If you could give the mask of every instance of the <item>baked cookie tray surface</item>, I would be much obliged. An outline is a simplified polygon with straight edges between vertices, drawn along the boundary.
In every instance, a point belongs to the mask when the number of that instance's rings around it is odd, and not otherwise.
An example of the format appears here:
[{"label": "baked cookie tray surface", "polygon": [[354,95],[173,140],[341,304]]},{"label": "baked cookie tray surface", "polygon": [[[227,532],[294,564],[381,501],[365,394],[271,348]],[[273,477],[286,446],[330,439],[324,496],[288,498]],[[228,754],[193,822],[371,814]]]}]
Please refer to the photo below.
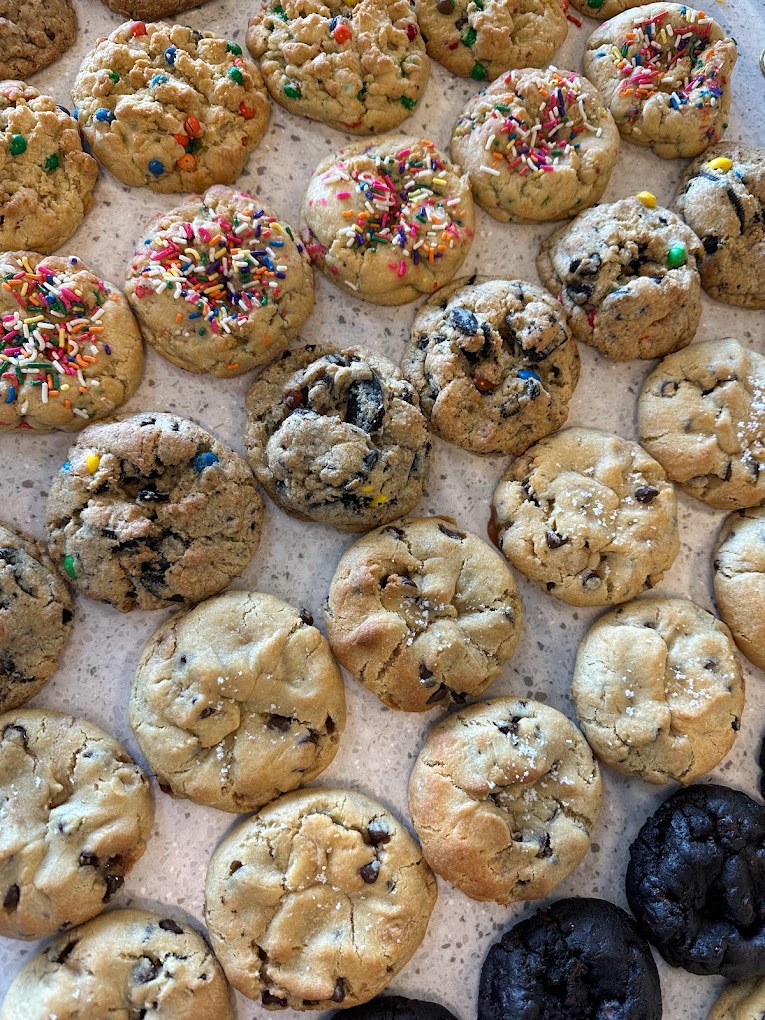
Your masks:
[{"label": "baked cookie tray surface", "polygon": [[[114,735],[142,762],[128,722],[128,699],[135,668],[146,640],[168,613],[141,611],[122,616],[109,607],[77,597],[73,637],[58,673],[28,707],[44,706],[87,717]],[[537,905],[498,906],[473,902],[439,879],[440,894],[425,941],[389,990],[442,1001],[463,1020],[475,1017],[479,972],[490,944]],[[206,867],[214,848],[233,823],[232,815],[164,795],[155,788],[156,820],[149,846],[112,905],[154,909],[166,903],[201,924]],[[315,785],[345,785],[379,798],[405,820],[408,775],[427,729],[443,714],[409,715],[390,711],[345,674],[349,718],[336,760]],[[516,574],[527,617],[518,652],[487,694],[537,698],[574,718],[569,689],[578,642],[603,610],[575,609],[549,596]],[[338,559],[352,539],[328,527],[291,520],[267,499],[264,537],[256,557],[232,587],[270,592],[310,611],[321,626],[321,609]],[[604,766],[604,800],[591,852],[550,899],[571,895],[602,896],[626,908],[624,881],[628,848],[643,821],[673,789],[623,777]],[[235,186],[258,196],[294,226],[308,179],[315,164],[351,139],[319,124],[293,117],[273,103],[271,126]],[[228,379],[193,376],[167,363],[149,348],[143,382],[124,410],[165,410],[193,418],[239,452],[243,452],[244,394],[252,376]],[[177,197],[124,186],[102,169],[95,193],[95,206],[61,254],[75,253],[108,280],[120,285],[132,251],[152,213],[173,207]],[[36,437],[14,433],[0,436],[0,518],[43,537],[46,494],[73,438],[61,433]],[[316,272],[317,304],[302,333],[306,341],[328,340],[340,346],[363,342],[398,362],[417,306],[381,308],[348,298]],[[733,78],[733,106],[725,139],[765,145],[762,100],[765,82],[757,63],[765,44],[765,10],[761,0],[712,1],[704,8],[739,42],[739,60]],[[492,493],[507,461],[479,458],[434,438],[435,455],[428,488],[417,512],[453,515],[461,525],[485,536]],[[582,374],[571,404],[569,423],[598,427],[636,440],[636,402],[642,380],[654,362],[610,362],[581,344]],[[724,515],[678,491],[681,552],[655,594],[687,596],[713,612],[711,551]],[[501,225],[477,209],[477,235],[463,272],[538,281],[534,263],[539,244],[554,226]],[[765,709],[765,675],[742,658],[747,687],[746,709],[735,747],[710,778],[757,796],[757,759]],[[666,161],[625,141],[603,202],[650,190],[662,205],[670,205],[687,160]],[[453,123],[477,83],[453,77],[435,63],[424,99],[400,130],[427,136],[447,152]],[[29,80],[71,110],[70,90],[83,54],[123,20],[98,2],[78,0],[78,41],[61,59]],[[666,1020],[703,1020],[725,981],[675,971],[659,960]],[[714,302],[705,295],[697,341],[733,335],[745,345],[765,354],[765,314]],[[250,7],[233,0],[215,0],[176,19],[197,29],[209,29],[243,44]],[[40,945],[0,939],[0,1001],[14,974]],[[561,68],[580,69],[585,41],[598,22],[584,18],[582,29],[573,25],[554,62]],[[238,996],[240,1020],[264,1016],[263,1007]],[[280,1016],[293,1020],[300,1014],[286,1010]]]}]

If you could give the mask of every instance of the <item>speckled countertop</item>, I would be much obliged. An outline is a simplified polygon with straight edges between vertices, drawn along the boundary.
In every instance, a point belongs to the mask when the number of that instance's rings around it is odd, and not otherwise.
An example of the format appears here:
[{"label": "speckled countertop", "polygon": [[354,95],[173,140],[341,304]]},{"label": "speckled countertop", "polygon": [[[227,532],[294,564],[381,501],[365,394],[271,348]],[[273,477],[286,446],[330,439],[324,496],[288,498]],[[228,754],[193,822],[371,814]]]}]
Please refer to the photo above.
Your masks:
[{"label": "speckled countertop", "polygon": [[[127,718],[128,695],[140,651],[164,613],[117,614],[110,608],[78,597],[73,639],[61,669],[33,704],[85,715],[116,735],[141,760]],[[475,1017],[479,971],[490,943],[535,905],[504,907],[474,903],[441,880],[439,899],[424,943],[390,990],[441,1000],[463,1020]],[[206,866],[214,847],[233,823],[232,815],[166,797],[156,789],[155,835],[114,906],[173,904],[201,924]],[[349,719],[337,758],[318,783],[347,786],[374,795],[405,818],[407,777],[426,730],[440,715],[405,715],[388,710],[346,675]],[[569,689],[577,643],[600,611],[570,608],[518,578],[526,612],[526,629],[512,662],[488,693],[536,697],[574,717]],[[264,537],[256,557],[234,587],[271,592],[310,610],[318,620],[335,564],[350,539],[326,527],[292,521],[267,502]],[[238,182],[295,225],[307,179],[316,162],[344,144],[344,135],[291,116],[274,104],[270,128]],[[573,894],[601,896],[626,906],[623,888],[628,846],[644,820],[670,791],[604,771],[605,797],[591,852],[577,871],[555,890],[554,898]],[[194,418],[241,453],[247,378],[219,380],[188,375],[149,351],[142,384],[126,409],[168,410]],[[106,278],[120,285],[133,247],[153,212],[173,207],[175,198],[123,186],[102,170],[93,210],[63,252],[78,254]],[[0,517],[43,536],[47,489],[72,440],[63,434],[38,437],[16,433],[0,436]],[[740,49],[727,139],[765,145],[764,80],[756,64],[765,44],[764,0],[711,0],[706,9],[738,40]],[[317,305],[302,334],[307,341],[363,342],[397,360],[416,308],[380,308],[347,298],[317,274]],[[501,460],[483,460],[437,440],[430,483],[418,510],[450,514],[463,525],[484,535],[493,489],[505,466]],[[610,363],[582,346],[582,376],[571,405],[570,424],[592,425],[634,439],[636,400],[647,362]],[[682,551],[656,593],[687,596],[711,610],[711,551],[723,515],[678,492]],[[539,242],[553,227],[499,225],[478,209],[477,236],[464,270],[538,281],[534,262]],[[743,660],[748,692],[742,728],[732,752],[711,777],[756,795],[758,750],[765,704],[765,675]],[[669,205],[686,162],[663,160],[626,142],[603,200],[610,201],[647,189]],[[425,134],[447,151],[453,121],[476,84],[452,77],[436,64],[423,102],[401,130]],[[59,61],[30,80],[66,106],[79,61],[95,40],[122,21],[96,0],[76,0],[80,24],[78,43]],[[703,1020],[723,982],[675,971],[659,961],[666,1019]],[[706,297],[697,340],[734,335],[745,344],[765,353],[765,315],[715,303]],[[243,42],[250,7],[235,0],[213,0],[177,20]],[[19,967],[40,946],[0,938],[0,998]],[[585,40],[597,23],[585,19],[582,29],[571,25],[568,39],[555,58],[559,67],[580,69]],[[240,1020],[266,1016],[263,1008],[238,996]]]}]

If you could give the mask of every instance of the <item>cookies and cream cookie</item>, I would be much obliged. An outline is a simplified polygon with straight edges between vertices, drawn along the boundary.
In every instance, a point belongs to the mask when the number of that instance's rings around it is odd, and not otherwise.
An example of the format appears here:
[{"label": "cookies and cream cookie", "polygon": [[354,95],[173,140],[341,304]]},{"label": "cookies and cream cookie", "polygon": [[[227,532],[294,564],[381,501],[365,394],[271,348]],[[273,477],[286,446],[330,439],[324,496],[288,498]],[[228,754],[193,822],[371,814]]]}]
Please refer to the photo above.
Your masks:
[{"label": "cookies and cream cookie", "polygon": [[77,20],[73,3],[69,0],[0,0],[0,76],[7,79],[16,78],[24,79],[53,62],[73,44],[77,30]]},{"label": "cookies and cream cookie", "polygon": [[765,669],[765,506],[735,512],[726,518],[717,541],[713,561],[715,598],[720,615],[730,629],[739,648],[747,658],[761,669]]}]

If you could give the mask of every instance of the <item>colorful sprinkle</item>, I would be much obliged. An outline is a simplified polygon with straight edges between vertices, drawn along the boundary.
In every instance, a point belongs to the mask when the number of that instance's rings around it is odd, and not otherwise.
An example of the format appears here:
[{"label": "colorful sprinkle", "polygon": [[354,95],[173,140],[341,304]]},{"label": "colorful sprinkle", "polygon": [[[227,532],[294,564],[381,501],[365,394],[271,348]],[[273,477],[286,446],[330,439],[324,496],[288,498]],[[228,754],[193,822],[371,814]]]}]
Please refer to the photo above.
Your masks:
[{"label": "colorful sprinkle", "polygon": [[687,261],[687,251],[685,245],[681,244],[670,246],[667,256],[667,266],[670,268],[678,268],[684,265]]},{"label": "colorful sprinkle", "polygon": [[101,459],[100,455],[96,453],[91,453],[86,456],[85,465],[89,474],[94,474],[98,469]]},{"label": "colorful sprinkle", "polygon": [[44,170],[49,171],[55,170],[59,166],[60,162],[60,157],[55,152],[47,157],[44,164]]},{"label": "colorful sprinkle", "polygon": [[227,75],[231,80],[240,85],[242,85],[244,80],[242,73],[239,68],[235,67],[231,67],[227,73]]},{"label": "colorful sprinkle", "polygon": [[195,470],[199,473],[203,472],[205,468],[209,467],[218,462],[219,458],[215,454],[210,451],[197,454],[194,458],[192,462]]},{"label": "colorful sprinkle", "polygon": [[73,579],[76,579],[77,575],[75,570],[73,557],[70,555],[64,556],[64,569],[67,575]]},{"label": "colorful sprinkle", "polygon": [[163,163],[159,160],[153,159],[148,162],[148,168],[151,173],[156,176],[159,176],[163,174],[165,169]]},{"label": "colorful sprinkle", "polygon": [[707,164],[710,169],[725,172],[729,171],[733,167],[733,163],[728,157],[718,157],[713,159]]},{"label": "colorful sprinkle", "polygon": [[655,208],[657,204],[657,200],[654,194],[647,191],[641,191],[634,196],[647,208]]},{"label": "colorful sprinkle", "polygon": [[27,143],[23,136],[15,133],[11,138],[9,149],[12,156],[17,156],[23,154],[27,148]]}]

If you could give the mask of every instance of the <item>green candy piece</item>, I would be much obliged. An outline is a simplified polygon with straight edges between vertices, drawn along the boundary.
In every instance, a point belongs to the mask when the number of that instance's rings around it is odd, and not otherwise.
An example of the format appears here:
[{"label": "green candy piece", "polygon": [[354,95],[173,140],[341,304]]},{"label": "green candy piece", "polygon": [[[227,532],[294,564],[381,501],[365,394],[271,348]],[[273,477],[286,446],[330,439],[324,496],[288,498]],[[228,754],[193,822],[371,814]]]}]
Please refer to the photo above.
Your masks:
[{"label": "green candy piece", "polygon": [[240,70],[236,67],[231,67],[227,73],[227,76],[236,83],[240,85],[243,83],[243,76]]},{"label": "green candy piece", "polygon": [[74,561],[72,555],[67,555],[64,559],[64,569],[67,575],[73,579],[76,579],[77,575],[74,566]]},{"label": "green candy piece", "polygon": [[23,136],[16,134],[11,136],[10,149],[11,155],[16,156],[23,154],[27,148],[27,143]]},{"label": "green candy piece", "polygon": [[461,40],[462,44],[470,48],[475,43],[477,36],[476,30],[472,27],[470,27],[465,35]]},{"label": "green candy piece", "polygon": [[670,268],[678,268],[686,264],[687,260],[687,250],[685,246],[681,244],[670,246],[667,256],[667,266]]},{"label": "green candy piece", "polygon": [[301,95],[301,90],[299,86],[289,81],[283,88],[284,93],[288,98],[295,99],[299,98]]},{"label": "green candy piece", "polygon": [[401,102],[407,110],[414,110],[417,101],[408,97],[401,97]]},{"label": "green candy piece", "polygon": [[288,16],[284,10],[281,4],[277,4],[274,9],[274,13],[282,20],[286,22],[289,20]]},{"label": "green candy piece", "polygon": [[588,7],[592,9],[598,9],[602,7],[605,1],[606,0],[587,0]]},{"label": "green candy piece", "polygon": [[47,171],[51,171],[57,168],[60,163],[60,159],[58,155],[54,153],[47,157],[44,164],[44,169]]},{"label": "green candy piece", "polygon": [[116,71],[112,70],[109,74],[110,79],[115,83],[119,82],[120,76]]},{"label": "green candy piece", "polygon": [[471,70],[470,75],[474,80],[480,81],[485,79],[487,75],[486,69],[481,63],[476,63]]},{"label": "green candy piece", "polygon": [[227,41],[227,52],[234,54],[236,56],[241,56],[242,52],[241,46],[236,43],[232,41]]}]

